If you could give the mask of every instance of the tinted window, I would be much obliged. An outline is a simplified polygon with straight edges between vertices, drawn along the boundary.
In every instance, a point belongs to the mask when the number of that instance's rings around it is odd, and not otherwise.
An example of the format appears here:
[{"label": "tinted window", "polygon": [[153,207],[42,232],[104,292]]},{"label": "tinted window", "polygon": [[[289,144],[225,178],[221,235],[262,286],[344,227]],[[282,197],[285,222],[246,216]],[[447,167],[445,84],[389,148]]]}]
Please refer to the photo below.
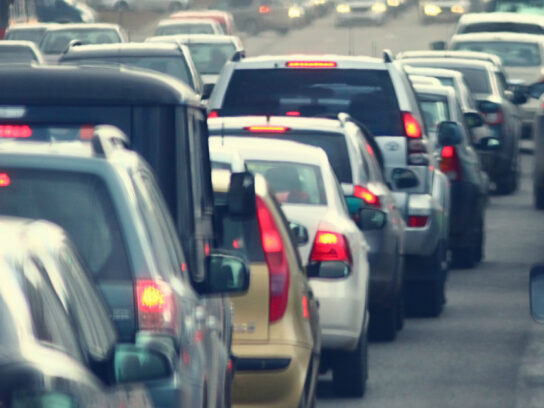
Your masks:
[{"label": "tinted window", "polygon": [[46,32],[40,44],[40,48],[44,54],[61,54],[72,40],[78,40],[85,44],[108,44],[121,42],[121,39],[117,31],[109,29],[86,29],[82,30],[57,30]]},{"label": "tinted window", "polygon": [[203,44],[191,43],[186,45],[189,47],[192,58],[200,75],[217,75],[221,70],[227,61],[230,61],[236,50],[234,44]]},{"label": "tinted window", "polygon": [[449,86],[454,87],[454,79],[450,77],[437,77],[441,83],[441,84],[445,86]]},{"label": "tinted window", "polygon": [[10,312],[2,297],[0,295],[0,347],[4,348],[6,346],[16,346],[18,342],[17,327],[14,320],[14,316]]},{"label": "tinted window", "polygon": [[0,46],[0,62],[27,62],[29,63],[37,60],[36,59],[35,56],[31,49],[24,47],[14,47],[10,46],[8,47],[4,47]]},{"label": "tinted window", "polygon": [[250,172],[262,174],[266,179],[275,194],[276,199],[281,203],[324,205],[327,203],[320,169],[316,166],[297,163],[262,161],[245,161]]},{"label": "tinted window", "polygon": [[522,13],[539,14],[543,14],[544,4],[543,0],[490,0],[487,12],[488,11],[513,12]]},{"label": "tinted window", "polygon": [[432,131],[436,131],[439,123],[445,121],[450,120],[450,116],[447,98],[439,95],[423,94],[419,94],[420,104],[424,118],[426,127]]},{"label": "tinted window", "polygon": [[491,94],[491,87],[488,72],[483,68],[475,68],[463,66],[450,65],[446,62],[442,63],[423,62],[411,63],[410,61],[409,65],[432,67],[449,69],[461,72],[464,75],[464,79],[468,87],[472,93]]},{"label": "tinted window", "polygon": [[28,29],[30,30],[16,29],[18,30],[9,31],[6,35],[5,40],[30,41],[35,43],[39,44],[40,41],[45,31],[46,30],[42,30]]},{"label": "tinted window", "polygon": [[71,59],[62,62],[64,63],[82,65],[125,65],[133,67],[155,71],[171,76],[187,84],[192,87],[194,86],[190,73],[184,58],[180,55],[176,56],[140,56],[136,57],[128,56],[106,56],[93,58]]},{"label": "tinted window", "polygon": [[291,111],[299,112],[303,116],[330,116],[342,112],[348,113],[366,125],[374,135],[402,135],[401,116],[392,82],[388,72],[383,70],[338,69],[278,69],[244,70],[234,71],[223,102],[222,115],[283,115]]},{"label": "tinted window", "polygon": [[200,23],[198,24],[181,24],[162,26],[157,28],[155,35],[158,36],[163,36],[183,34],[215,34],[212,24],[206,23]]},{"label": "tinted window", "polygon": [[513,32],[522,33],[535,34],[539,35],[544,34],[544,29],[538,25],[534,24],[517,23],[509,22],[486,22],[484,23],[477,23],[469,25],[462,27],[459,33],[465,33],[492,32]]},{"label": "tinted window", "polygon": [[39,170],[6,169],[11,179],[10,187],[0,189],[0,214],[37,219],[44,219],[59,225],[66,230],[89,269],[97,279],[116,280],[132,279],[116,212],[103,182],[94,176],[73,173]]},{"label": "tinted window", "polygon": [[499,56],[505,66],[539,66],[541,63],[540,49],[537,43],[499,41],[489,42],[468,41],[456,43],[453,48],[456,50],[461,50],[481,52],[493,54]]}]

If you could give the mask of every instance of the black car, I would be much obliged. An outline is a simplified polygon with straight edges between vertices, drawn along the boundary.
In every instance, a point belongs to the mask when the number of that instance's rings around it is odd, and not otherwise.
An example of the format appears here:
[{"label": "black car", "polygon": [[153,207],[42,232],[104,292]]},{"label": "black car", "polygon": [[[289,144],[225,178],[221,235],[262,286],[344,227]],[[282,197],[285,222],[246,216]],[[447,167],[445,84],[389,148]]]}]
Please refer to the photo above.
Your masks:
[{"label": "black car", "polygon": [[0,221],[0,234],[3,239],[0,251],[0,268],[3,272],[0,292],[0,406],[67,407],[109,407],[128,406],[151,407],[150,400],[146,392],[138,386],[120,387],[116,384],[156,379],[170,374],[167,358],[151,347],[116,344],[117,338],[110,317],[95,288],[87,277],[67,235],[58,227],[47,222],[16,218],[2,217]]},{"label": "black car", "polygon": [[185,83],[198,94],[202,94],[202,85],[200,77],[193,62],[189,49],[185,46],[178,43],[121,43],[113,44],[73,46],[66,50],[62,55],[59,61],[60,64],[85,65],[124,65],[136,68],[156,71],[173,77]]},{"label": "black car", "polygon": [[96,18],[96,12],[83,2],[70,0],[36,0],[36,14],[39,21],[46,22],[51,22],[68,23],[72,22],[91,23],[95,22]]}]

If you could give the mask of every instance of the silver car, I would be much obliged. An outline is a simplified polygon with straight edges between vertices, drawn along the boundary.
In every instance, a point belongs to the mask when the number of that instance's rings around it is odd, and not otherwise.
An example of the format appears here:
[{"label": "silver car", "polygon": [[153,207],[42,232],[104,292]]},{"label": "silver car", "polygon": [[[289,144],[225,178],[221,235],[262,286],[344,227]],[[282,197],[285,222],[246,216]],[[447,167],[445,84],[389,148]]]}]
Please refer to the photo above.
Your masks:
[{"label": "silver car", "polygon": [[[251,172],[262,174],[273,190],[291,226],[298,244],[302,261],[306,267],[312,289],[320,304],[320,323],[322,335],[322,348],[321,365],[332,369],[335,388],[341,390],[346,388],[344,372],[352,370],[362,357],[366,360],[367,346],[369,272],[368,257],[369,247],[360,229],[352,220],[342,192],[326,153],[320,148],[285,140],[271,139],[264,140],[260,137],[225,137],[215,136],[209,140],[212,159],[217,155],[225,159],[224,151],[235,151]],[[381,229],[385,223],[385,214],[378,209],[366,208],[360,211],[359,225],[365,229]],[[351,381],[366,380],[366,363],[363,376],[354,376]]]}]

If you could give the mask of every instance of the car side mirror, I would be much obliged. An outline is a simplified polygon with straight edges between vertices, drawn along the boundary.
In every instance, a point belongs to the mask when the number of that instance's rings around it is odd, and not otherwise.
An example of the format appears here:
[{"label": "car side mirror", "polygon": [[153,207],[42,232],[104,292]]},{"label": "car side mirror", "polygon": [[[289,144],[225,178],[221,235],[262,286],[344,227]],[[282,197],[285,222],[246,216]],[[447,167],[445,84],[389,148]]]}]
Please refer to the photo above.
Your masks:
[{"label": "car side mirror", "polygon": [[516,105],[520,105],[526,103],[528,99],[528,95],[527,91],[521,88],[516,88],[512,90],[512,95],[510,99],[512,103]]},{"label": "car side mirror", "polygon": [[256,206],[255,183],[254,176],[248,172],[244,172],[240,173],[232,173],[231,177],[229,190],[227,196],[228,212],[230,216],[248,218],[253,218],[256,214]]},{"label": "car side mirror", "polygon": [[360,209],[366,205],[364,201],[361,198],[353,196],[346,196],[345,199],[347,207],[349,212],[352,216],[357,214]]},{"label": "car side mirror", "polygon": [[132,344],[118,344],[115,349],[113,360],[115,382],[119,384],[126,383],[151,381],[170,377],[173,372],[173,368],[167,357],[162,354],[158,351]]},{"label": "car side mirror", "polygon": [[317,262],[311,263],[306,267],[307,277],[310,278],[337,279],[346,278],[350,273],[350,268],[348,264],[343,262],[335,261],[324,261],[322,262]]},{"label": "car side mirror", "polygon": [[464,115],[465,121],[468,127],[470,128],[474,128],[483,126],[484,122],[484,121],[481,115],[477,112],[465,112]]},{"label": "car side mirror", "polygon": [[209,99],[214,88],[215,84],[211,83],[206,83],[203,85],[203,89],[202,98],[204,100]]},{"label": "car side mirror", "polygon": [[387,218],[385,212],[378,209],[372,208],[361,208],[358,213],[358,217],[356,222],[359,228],[363,231],[378,230],[383,229],[386,223]]},{"label": "car side mirror", "polygon": [[494,137],[484,137],[479,140],[479,141],[475,146],[478,150],[487,151],[492,151],[500,149],[501,145],[501,143],[499,139]]},{"label": "car side mirror", "polygon": [[309,236],[307,228],[301,225],[296,223],[290,222],[289,225],[292,234],[296,244],[300,246],[305,244],[309,242]]},{"label": "car side mirror", "polygon": [[446,50],[446,42],[444,41],[436,41],[431,43],[430,44],[430,49],[439,51]]},{"label": "car side mirror", "polygon": [[209,265],[208,269],[209,273],[207,289],[205,294],[218,294],[229,293],[238,294],[246,292],[249,288],[250,276],[250,272],[245,260],[239,256],[229,251],[224,251],[214,250],[207,258]]},{"label": "car side mirror", "polygon": [[439,124],[438,129],[438,137],[439,143],[443,146],[454,146],[460,144],[462,140],[462,136],[460,127],[458,123],[453,121],[444,121]]},{"label": "car side mirror", "polygon": [[405,168],[396,168],[392,170],[391,176],[394,188],[399,189],[407,189],[417,187],[419,184],[419,180],[415,172],[409,169]]},{"label": "car side mirror", "polygon": [[528,95],[533,98],[535,99],[539,99],[540,97],[544,92],[544,82],[538,82],[533,84],[528,87]]},{"label": "car side mirror", "polygon": [[544,323],[544,264],[537,264],[532,267],[530,273],[530,307],[532,316],[536,321],[540,323]]},{"label": "car side mirror", "polygon": [[499,112],[500,108],[500,105],[494,102],[490,101],[482,101],[478,103],[478,110],[482,113],[486,114],[490,114]]}]

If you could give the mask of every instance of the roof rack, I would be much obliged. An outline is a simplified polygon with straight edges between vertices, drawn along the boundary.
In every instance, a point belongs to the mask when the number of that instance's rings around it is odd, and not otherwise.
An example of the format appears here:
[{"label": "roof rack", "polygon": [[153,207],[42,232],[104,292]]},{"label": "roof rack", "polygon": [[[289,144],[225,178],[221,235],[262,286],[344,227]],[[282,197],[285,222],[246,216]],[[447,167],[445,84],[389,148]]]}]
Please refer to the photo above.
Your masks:
[{"label": "roof rack", "polygon": [[245,52],[243,51],[237,50],[239,51],[236,51],[231,59],[232,62],[238,62],[243,58],[245,58]]},{"label": "roof rack", "polygon": [[130,142],[126,135],[121,130],[114,126],[108,125],[100,125],[95,128],[91,141],[94,156],[106,158],[115,149],[120,147],[123,148],[127,148],[130,146]]},{"label": "roof rack", "polygon": [[394,58],[392,51],[389,49],[384,49],[383,52],[383,59],[385,63],[389,63],[393,62]]}]

